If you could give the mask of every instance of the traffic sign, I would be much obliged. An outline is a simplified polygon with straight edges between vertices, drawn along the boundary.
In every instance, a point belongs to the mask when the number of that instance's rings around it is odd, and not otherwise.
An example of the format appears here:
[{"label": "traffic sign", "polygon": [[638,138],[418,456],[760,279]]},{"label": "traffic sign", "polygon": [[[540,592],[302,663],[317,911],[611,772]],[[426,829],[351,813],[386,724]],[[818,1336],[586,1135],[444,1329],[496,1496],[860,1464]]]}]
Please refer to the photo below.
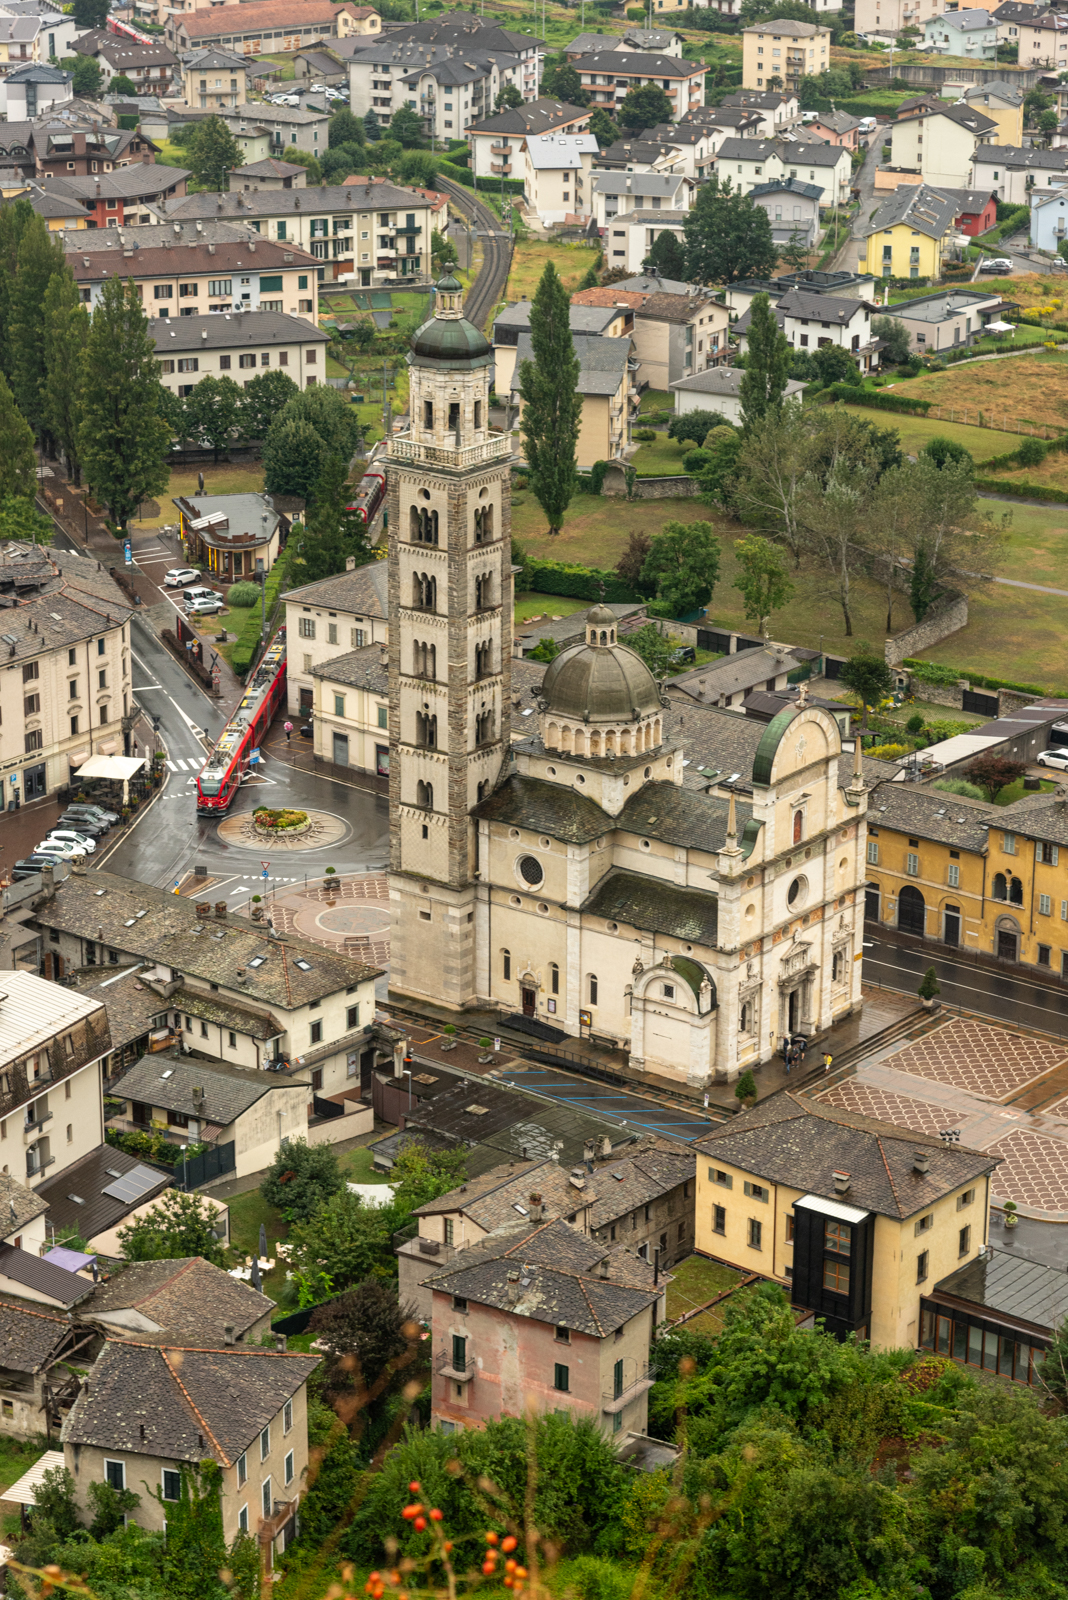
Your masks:
[{"label": "traffic sign", "polygon": [[260,763],[261,759],[261,753],[259,748],[251,750],[249,757],[250,765],[255,765]]},{"label": "traffic sign", "polygon": [[130,540],[124,540],[124,558],[126,566],[132,566],[132,545]]},{"label": "traffic sign", "polygon": [[261,876],[266,881],[268,877],[268,872],[270,861],[261,861],[261,865],[262,871]]}]

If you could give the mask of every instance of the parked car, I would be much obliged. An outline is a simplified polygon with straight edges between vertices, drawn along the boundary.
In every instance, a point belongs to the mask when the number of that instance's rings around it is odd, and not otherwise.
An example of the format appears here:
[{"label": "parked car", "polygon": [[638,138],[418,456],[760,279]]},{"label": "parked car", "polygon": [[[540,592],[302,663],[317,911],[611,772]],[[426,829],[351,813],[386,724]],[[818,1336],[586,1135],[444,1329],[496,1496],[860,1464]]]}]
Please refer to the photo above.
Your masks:
[{"label": "parked car", "polygon": [[35,852],[52,856],[59,860],[82,859],[88,855],[88,849],[83,845],[51,839],[47,839],[35,846]]},{"label": "parked car", "polygon": [[58,820],[57,828],[53,832],[66,829],[93,839],[101,837],[109,831],[110,824],[99,824],[75,815],[64,813]]},{"label": "parked car", "polygon": [[67,808],[65,815],[82,817],[88,820],[96,821],[101,824],[110,826],[119,820],[119,815],[91,802],[72,802]]},{"label": "parked car", "polygon": [[222,598],[220,593],[207,586],[199,585],[185,590],[182,598],[187,603],[201,599],[207,599],[218,600]]},{"label": "parked car", "polygon": [[302,738],[311,739],[313,738],[313,729],[311,725],[306,724],[300,726],[299,733]]},{"label": "parked car", "polygon": [[96,845],[95,839],[88,834],[71,829],[57,828],[50,831],[47,837],[46,844],[74,845],[82,847],[87,853],[91,854],[95,851]]},{"label": "parked car", "polygon": [[182,587],[188,584],[194,583],[202,576],[198,570],[186,567],[169,569],[163,580],[163,585],[167,587]]},{"label": "parked car", "polygon": [[694,664],[696,661],[696,655],[695,648],[691,646],[681,646],[674,651],[672,657],[673,663],[686,664]]},{"label": "parked car", "polygon": [[186,616],[207,615],[218,614],[226,609],[222,597],[215,595],[208,595],[187,601],[185,608]]},{"label": "parked car", "polygon": [[1037,764],[1061,770],[1068,770],[1068,748],[1062,747],[1048,749],[1040,753],[1037,758]]},{"label": "parked car", "polygon": [[1000,273],[1011,272],[1014,263],[1008,258],[986,258],[981,264],[979,270],[983,273],[989,272]]}]

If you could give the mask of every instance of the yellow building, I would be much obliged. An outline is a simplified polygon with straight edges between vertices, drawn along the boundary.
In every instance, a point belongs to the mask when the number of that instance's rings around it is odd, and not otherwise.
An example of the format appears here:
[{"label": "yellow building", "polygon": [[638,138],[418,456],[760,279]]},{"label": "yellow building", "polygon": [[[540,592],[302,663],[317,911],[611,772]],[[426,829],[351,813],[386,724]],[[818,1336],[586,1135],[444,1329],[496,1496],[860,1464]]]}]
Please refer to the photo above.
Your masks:
[{"label": "yellow building", "polygon": [[884,785],[870,816],[867,840],[866,918],[928,940],[1068,976],[1068,806],[1055,794],[1035,795],[1006,808],[900,785]]},{"label": "yellow building", "polygon": [[[982,111],[997,124],[997,136],[987,141],[1017,148],[1023,145],[1023,92],[1002,79],[976,85],[966,90],[963,97],[969,106]],[[998,35],[1000,43],[1002,30],[999,26]]]},{"label": "yellow building", "polygon": [[864,250],[859,259],[858,270],[876,277],[913,278],[940,278],[944,252],[956,233],[955,220],[959,207],[956,199],[922,184],[900,186],[879,208],[866,229]]},{"label": "yellow building", "polygon": [[697,1143],[696,1251],[782,1283],[796,1304],[811,1309],[838,1338],[855,1332],[882,1348],[919,1345],[920,1301],[940,1279],[979,1254],[986,1242],[990,1175],[999,1162],[995,1157],[913,1133],[787,1092],[765,1101]]},{"label": "yellow building", "polygon": [[774,86],[772,80],[779,79],[778,87],[792,93],[797,91],[802,76],[815,76],[830,65],[830,31],[814,24],[789,20],[763,22],[743,30],[743,69],[742,88],[747,89],[767,89]]},{"label": "yellow building", "polygon": [[[588,471],[596,461],[621,459],[631,440],[631,420],[638,403],[636,381],[637,363],[633,360],[631,339],[573,335],[580,368],[576,387],[583,400],[576,456],[580,470]],[[512,377],[512,395],[521,419],[523,408],[518,386],[523,362],[534,359],[530,334],[522,333],[518,340]]]}]

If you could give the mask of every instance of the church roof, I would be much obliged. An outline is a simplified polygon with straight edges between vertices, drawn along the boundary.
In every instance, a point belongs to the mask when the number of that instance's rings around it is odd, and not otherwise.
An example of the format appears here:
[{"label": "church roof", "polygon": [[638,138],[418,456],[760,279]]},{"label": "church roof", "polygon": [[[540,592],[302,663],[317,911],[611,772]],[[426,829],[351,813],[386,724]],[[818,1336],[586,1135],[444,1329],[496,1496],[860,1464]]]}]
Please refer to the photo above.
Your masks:
[{"label": "church roof", "polygon": [[709,892],[683,889],[656,879],[625,871],[613,871],[600,881],[582,908],[584,914],[621,922],[644,931],[657,932],[707,946],[716,946],[718,926],[718,896]]},{"label": "church roof", "polygon": [[585,843],[601,836],[614,826],[613,820],[594,801],[572,789],[540,779],[513,774],[500,787],[474,808],[473,815],[479,818],[528,828],[570,843]]},{"label": "church roof", "polygon": [[[559,654],[548,667],[542,685],[546,713],[578,718],[591,722],[630,722],[640,715],[656,712],[661,706],[660,690],[650,670],[636,653],[623,645],[594,645],[583,642],[570,646]],[[607,608],[593,607],[587,623],[606,627],[615,627],[616,617]]]},{"label": "church roof", "polygon": [[[729,805],[729,801],[666,782],[649,782],[628,799],[613,826],[642,836],[711,853],[719,852],[725,845]],[[742,831],[751,814],[751,806],[739,801],[737,808],[738,829]]]}]

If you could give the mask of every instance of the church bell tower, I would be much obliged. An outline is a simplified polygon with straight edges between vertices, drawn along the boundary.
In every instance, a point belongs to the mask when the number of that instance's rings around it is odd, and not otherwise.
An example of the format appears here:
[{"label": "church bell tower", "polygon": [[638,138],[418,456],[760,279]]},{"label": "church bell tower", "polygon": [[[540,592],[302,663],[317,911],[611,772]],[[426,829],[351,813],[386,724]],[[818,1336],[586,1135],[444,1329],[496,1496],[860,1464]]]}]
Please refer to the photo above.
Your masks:
[{"label": "church bell tower", "polygon": [[387,468],[389,523],[389,652],[391,989],[459,1009],[475,1001],[475,830],[470,811],[494,787],[509,752],[512,592],[510,510],[511,439],[488,427],[490,345],[482,333],[463,317],[461,286],[448,269],[436,288],[435,314],[415,332],[409,356],[409,429],[388,439]]}]

